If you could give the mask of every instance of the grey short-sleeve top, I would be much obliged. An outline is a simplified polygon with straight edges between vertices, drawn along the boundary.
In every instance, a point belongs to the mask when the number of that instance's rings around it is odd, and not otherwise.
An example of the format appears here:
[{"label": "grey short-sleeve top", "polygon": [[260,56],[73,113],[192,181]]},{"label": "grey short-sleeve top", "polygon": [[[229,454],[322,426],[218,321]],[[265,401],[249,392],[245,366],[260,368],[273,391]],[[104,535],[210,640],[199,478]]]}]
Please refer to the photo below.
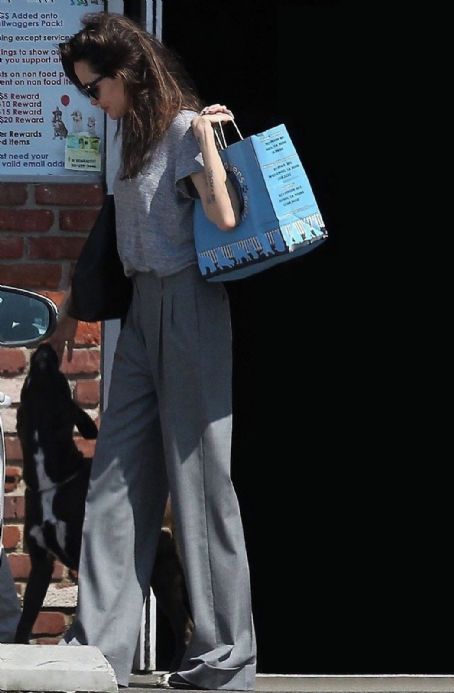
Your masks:
[{"label": "grey short-sleeve top", "polygon": [[199,146],[192,131],[191,121],[198,113],[184,109],[175,118],[163,138],[157,145],[149,162],[139,175],[132,179],[120,180],[120,172],[116,175],[113,188],[115,200],[118,250],[125,269],[125,274],[129,276],[136,272],[153,271],[161,276],[175,273],[196,262],[193,234],[193,209],[195,189],[185,181],[190,174],[203,170],[203,161]]}]

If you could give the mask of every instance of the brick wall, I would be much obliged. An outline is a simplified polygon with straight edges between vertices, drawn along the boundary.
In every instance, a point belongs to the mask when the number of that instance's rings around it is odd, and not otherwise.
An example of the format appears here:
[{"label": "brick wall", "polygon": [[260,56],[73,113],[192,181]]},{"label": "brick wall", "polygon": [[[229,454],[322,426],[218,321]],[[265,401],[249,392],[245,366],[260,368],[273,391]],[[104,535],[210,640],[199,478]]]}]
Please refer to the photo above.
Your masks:
[{"label": "brick wall", "polygon": [[[101,185],[0,183],[0,283],[37,291],[49,297],[59,306],[69,284],[73,266],[100,207],[104,194]],[[19,595],[23,595],[30,567],[29,558],[23,545],[24,489],[22,478],[22,450],[16,435],[16,415],[20,392],[32,350],[24,348],[1,348],[0,353],[0,389],[12,397],[12,407],[1,412],[5,434],[7,465],[4,544],[16,583]],[[79,323],[72,361],[68,363],[65,355],[61,370],[68,376],[74,399],[96,420],[99,414],[100,388],[100,324]],[[34,643],[56,643],[71,621],[77,597],[76,576],[57,561],[52,580],[43,608],[34,628]],[[93,455],[94,441],[87,441],[75,434],[76,443],[84,454]]]}]

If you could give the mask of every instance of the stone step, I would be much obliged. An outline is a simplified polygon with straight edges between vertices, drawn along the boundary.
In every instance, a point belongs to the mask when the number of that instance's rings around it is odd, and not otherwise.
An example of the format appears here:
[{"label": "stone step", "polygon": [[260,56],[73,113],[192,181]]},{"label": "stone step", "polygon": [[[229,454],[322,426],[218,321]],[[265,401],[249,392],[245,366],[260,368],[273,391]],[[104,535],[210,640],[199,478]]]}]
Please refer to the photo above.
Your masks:
[{"label": "stone step", "polygon": [[77,691],[95,693],[116,693],[118,689],[114,673],[111,667],[98,648],[89,646],[24,645],[14,644],[0,644],[0,691],[37,691],[41,692],[60,691]]}]

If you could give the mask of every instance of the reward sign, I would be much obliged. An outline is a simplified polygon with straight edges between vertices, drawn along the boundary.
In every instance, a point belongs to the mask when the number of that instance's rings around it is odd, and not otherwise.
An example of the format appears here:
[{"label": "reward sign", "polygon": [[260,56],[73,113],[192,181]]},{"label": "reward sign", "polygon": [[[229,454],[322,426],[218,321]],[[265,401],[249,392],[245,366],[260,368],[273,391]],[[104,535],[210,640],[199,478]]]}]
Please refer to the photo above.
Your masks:
[{"label": "reward sign", "polygon": [[[80,18],[89,11],[86,5],[64,0],[54,0],[42,4],[32,0],[0,0],[0,176],[15,175],[28,175],[71,174],[65,167],[66,138],[70,135],[79,135],[98,140],[98,155],[90,159],[90,166],[84,159],[79,170],[101,170],[99,147],[104,135],[104,118],[77,90],[65,76],[59,59],[58,44],[65,41],[82,28]],[[90,0],[90,12],[103,11],[104,0]],[[73,170],[78,166],[72,165]]]}]

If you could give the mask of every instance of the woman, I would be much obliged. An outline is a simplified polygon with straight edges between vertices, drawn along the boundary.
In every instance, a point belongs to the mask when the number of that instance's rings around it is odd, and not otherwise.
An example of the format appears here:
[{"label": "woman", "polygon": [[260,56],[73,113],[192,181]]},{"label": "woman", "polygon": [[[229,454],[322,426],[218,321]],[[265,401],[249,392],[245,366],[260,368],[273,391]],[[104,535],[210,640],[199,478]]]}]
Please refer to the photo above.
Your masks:
[{"label": "woman", "polygon": [[[66,76],[119,126],[122,144],[120,169],[114,183],[119,252],[127,275],[132,276],[134,287],[132,304],[117,344],[108,407],[102,418],[87,501],[79,579],[79,602],[75,621],[65,638],[66,643],[97,645],[114,667],[119,685],[127,686],[139,630],[143,603],[148,591],[166,498],[170,491],[195,629],[178,671],[168,679],[173,688],[253,690],[255,679],[255,643],[251,611],[249,573],[238,503],[230,477],[231,424],[231,337],[228,299],[223,285],[205,283],[197,269],[192,230],[193,200],[198,195],[208,218],[226,231],[234,227],[239,217],[239,202],[227,178],[214,141],[213,124],[233,120],[230,110],[218,105],[203,109],[174,57],[154,38],[129,19],[116,15],[100,14],[84,18],[84,28],[59,48]],[[52,343],[58,347],[71,346],[76,322],[66,315]]]}]

